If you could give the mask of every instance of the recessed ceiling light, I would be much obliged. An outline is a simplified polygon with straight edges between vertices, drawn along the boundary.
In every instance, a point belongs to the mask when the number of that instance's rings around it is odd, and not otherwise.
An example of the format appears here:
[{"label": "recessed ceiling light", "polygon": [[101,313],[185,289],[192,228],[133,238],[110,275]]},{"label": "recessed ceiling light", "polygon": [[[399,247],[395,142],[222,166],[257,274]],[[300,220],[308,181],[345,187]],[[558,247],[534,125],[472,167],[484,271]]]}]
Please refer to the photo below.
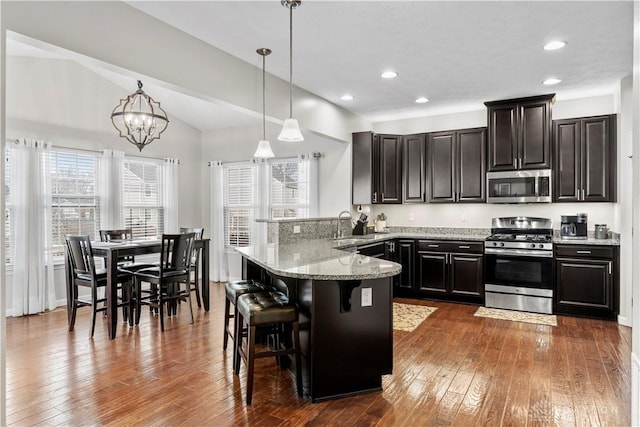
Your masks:
[{"label": "recessed ceiling light", "polygon": [[354,99],[354,97],[353,96],[349,94],[342,95],[340,99],[344,101],[350,101]]},{"label": "recessed ceiling light", "polygon": [[544,50],[555,50],[560,49],[566,46],[567,42],[563,41],[556,40],[548,43],[543,46]]},{"label": "recessed ceiling light", "polygon": [[549,78],[541,82],[545,85],[554,85],[559,83],[563,80],[556,78]]},{"label": "recessed ceiling light", "polygon": [[429,100],[425,97],[420,97],[415,100],[416,103],[427,103]]},{"label": "recessed ceiling light", "polygon": [[381,74],[382,79],[383,78],[388,79],[394,78],[398,75],[397,72],[393,71],[386,71]]}]

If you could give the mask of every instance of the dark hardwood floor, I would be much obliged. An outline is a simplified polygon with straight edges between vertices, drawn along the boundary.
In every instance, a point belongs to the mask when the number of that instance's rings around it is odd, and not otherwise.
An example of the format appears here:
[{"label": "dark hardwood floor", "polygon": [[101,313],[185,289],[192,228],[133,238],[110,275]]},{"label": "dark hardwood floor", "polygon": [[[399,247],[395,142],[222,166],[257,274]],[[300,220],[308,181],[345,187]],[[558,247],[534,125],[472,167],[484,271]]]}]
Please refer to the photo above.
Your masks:
[{"label": "dark hardwood floor", "polygon": [[64,308],[46,314],[7,319],[7,424],[12,425],[199,425],[344,425],[419,426],[442,425],[516,425],[630,425],[630,370],[631,330],[614,322],[559,316],[559,326],[553,327],[473,317],[476,306],[427,301],[422,304],[440,307],[413,332],[394,331],[394,373],[384,378],[382,392],[314,404],[297,396],[291,374],[276,367],[273,359],[258,359],[252,405],[244,405],[245,373],[244,365],[239,378],[232,374],[231,351],[222,352],[223,286],[212,282],[212,310],[208,313],[197,309],[195,325],[189,324],[188,311],[183,309],[178,317],[167,322],[165,333],[160,333],[158,318],[144,311],[139,328],[120,324],[116,340],[108,341],[105,319],[98,318],[94,340],[88,339],[89,309],[80,310],[75,332],[68,333]]}]

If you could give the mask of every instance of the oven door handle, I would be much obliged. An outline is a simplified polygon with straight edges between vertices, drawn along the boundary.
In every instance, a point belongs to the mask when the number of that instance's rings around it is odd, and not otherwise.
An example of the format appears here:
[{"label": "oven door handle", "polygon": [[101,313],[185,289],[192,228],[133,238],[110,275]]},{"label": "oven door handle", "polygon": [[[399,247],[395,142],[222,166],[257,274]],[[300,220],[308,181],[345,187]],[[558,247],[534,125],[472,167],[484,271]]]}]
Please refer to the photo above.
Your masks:
[{"label": "oven door handle", "polygon": [[553,258],[553,251],[541,250],[528,250],[530,249],[523,250],[521,249],[485,248],[485,254],[505,255],[508,256],[513,255],[513,256],[536,257]]}]

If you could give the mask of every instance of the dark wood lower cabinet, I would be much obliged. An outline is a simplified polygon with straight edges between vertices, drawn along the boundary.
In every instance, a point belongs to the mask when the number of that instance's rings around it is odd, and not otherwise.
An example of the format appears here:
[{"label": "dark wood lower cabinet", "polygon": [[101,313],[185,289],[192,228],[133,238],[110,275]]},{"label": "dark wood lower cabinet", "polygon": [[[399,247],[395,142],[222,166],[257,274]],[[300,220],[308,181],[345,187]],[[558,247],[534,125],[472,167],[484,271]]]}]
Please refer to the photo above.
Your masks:
[{"label": "dark wood lower cabinet", "polygon": [[451,294],[467,297],[478,298],[482,299],[484,294],[483,259],[483,255],[459,254],[452,253],[450,256],[450,271],[451,275],[450,280],[451,290]]},{"label": "dark wood lower cabinet", "polygon": [[556,250],[556,290],[554,294],[554,313],[615,319],[619,310],[619,299],[617,275],[618,265],[618,249],[613,247],[570,245],[557,245]]},{"label": "dark wood lower cabinet", "polygon": [[400,295],[407,291],[411,295],[414,285],[414,269],[415,247],[415,240],[406,240],[402,239],[397,241],[396,250],[396,262],[400,263],[403,267],[400,275],[396,276],[396,288],[400,290]]},{"label": "dark wood lower cabinet", "polygon": [[[483,244],[478,242],[444,241],[419,240],[414,241],[405,240],[399,247],[400,256],[397,261],[403,265],[403,271],[401,279],[396,288],[397,295],[419,298],[428,298],[449,300],[453,301],[482,303],[484,299],[484,276]],[[410,251],[415,250],[414,263],[411,262]],[[405,275],[412,280],[401,280]],[[406,264],[403,260],[409,260]]]}]

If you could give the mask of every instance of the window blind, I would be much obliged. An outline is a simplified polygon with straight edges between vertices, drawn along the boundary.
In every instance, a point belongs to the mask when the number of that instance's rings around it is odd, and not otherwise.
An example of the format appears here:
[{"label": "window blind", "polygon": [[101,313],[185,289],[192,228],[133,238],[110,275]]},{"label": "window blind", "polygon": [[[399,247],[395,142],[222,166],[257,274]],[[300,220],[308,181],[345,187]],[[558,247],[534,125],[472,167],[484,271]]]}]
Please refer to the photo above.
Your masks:
[{"label": "window blind", "polygon": [[236,247],[247,246],[251,244],[251,230],[257,214],[257,174],[256,167],[251,164],[241,165],[232,164],[224,166],[224,207],[223,205],[224,215],[225,247]]},{"label": "window blind", "polygon": [[269,194],[270,194],[269,209],[271,219],[298,218],[308,218],[310,214],[310,164],[309,160],[288,159],[290,160],[277,160],[271,161],[269,165],[270,169]]},{"label": "window blind", "polygon": [[131,228],[133,238],[158,237],[163,233],[164,213],[162,195],[162,167],[161,162],[140,160],[131,160],[125,159],[123,163],[123,186],[122,190],[123,202],[123,218],[126,228]]},{"label": "window blind", "polygon": [[52,202],[51,210],[52,220],[52,246],[54,256],[64,256],[65,235],[70,234],[76,234],[89,235],[92,240],[98,236],[99,223],[100,201],[97,189],[97,168],[98,162],[97,157],[93,155],[68,152],[52,151],[47,153],[43,153],[44,159],[45,176],[48,176],[51,184]]}]

